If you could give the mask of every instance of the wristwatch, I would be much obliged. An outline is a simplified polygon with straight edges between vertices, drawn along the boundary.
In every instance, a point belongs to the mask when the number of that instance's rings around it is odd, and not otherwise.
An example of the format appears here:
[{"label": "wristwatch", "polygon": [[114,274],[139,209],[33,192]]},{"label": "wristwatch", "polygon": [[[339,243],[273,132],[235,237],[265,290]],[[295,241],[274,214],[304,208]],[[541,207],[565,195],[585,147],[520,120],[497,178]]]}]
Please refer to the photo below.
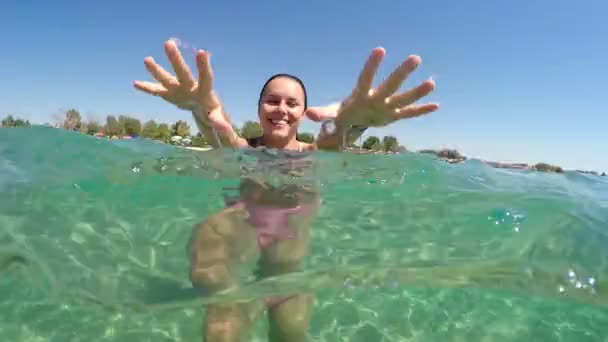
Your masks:
[{"label": "wristwatch", "polygon": [[323,121],[321,124],[321,128],[323,132],[324,133],[328,135],[335,133],[336,129],[336,124],[334,119],[330,119]]},{"label": "wristwatch", "polygon": [[[321,124],[321,128],[324,133],[330,135],[336,132],[336,127],[337,127],[334,119],[330,119],[323,121]],[[350,125],[346,133],[349,136],[354,134],[356,135],[360,135],[368,129],[368,127],[363,125]]]}]

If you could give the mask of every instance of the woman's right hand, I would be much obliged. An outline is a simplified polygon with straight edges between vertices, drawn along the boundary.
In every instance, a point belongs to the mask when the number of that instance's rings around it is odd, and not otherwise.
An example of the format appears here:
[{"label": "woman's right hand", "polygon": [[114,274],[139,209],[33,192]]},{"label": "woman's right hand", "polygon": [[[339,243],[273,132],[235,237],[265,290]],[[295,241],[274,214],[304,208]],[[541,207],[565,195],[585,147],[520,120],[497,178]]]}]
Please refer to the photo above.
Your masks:
[{"label": "woman's right hand", "polygon": [[193,76],[174,41],[170,40],[164,44],[166,54],[176,75],[171,74],[158,64],[150,57],[144,58],[144,64],[149,72],[157,82],[135,81],[133,86],[137,89],[154,96],[158,96],[182,109],[192,110],[196,119],[205,126],[211,126],[221,132],[228,132],[232,130],[232,126],[228,117],[224,111],[221,102],[213,90],[213,72],[209,60],[210,56],[208,52],[199,50],[196,55],[196,62],[198,70],[198,82],[194,80]]}]

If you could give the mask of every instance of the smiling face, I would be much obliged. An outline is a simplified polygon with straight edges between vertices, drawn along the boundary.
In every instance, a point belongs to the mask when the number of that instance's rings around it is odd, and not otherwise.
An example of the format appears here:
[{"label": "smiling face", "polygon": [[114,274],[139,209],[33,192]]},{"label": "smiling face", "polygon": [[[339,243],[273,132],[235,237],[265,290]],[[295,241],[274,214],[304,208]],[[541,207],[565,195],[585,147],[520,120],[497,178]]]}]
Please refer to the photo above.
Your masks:
[{"label": "smiling face", "polygon": [[302,85],[296,80],[286,76],[279,76],[268,82],[260,97],[258,113],[262,128],[266,137],[279,140],[295,138],[300,121],[304,115],[306,107],[306,95]]}]

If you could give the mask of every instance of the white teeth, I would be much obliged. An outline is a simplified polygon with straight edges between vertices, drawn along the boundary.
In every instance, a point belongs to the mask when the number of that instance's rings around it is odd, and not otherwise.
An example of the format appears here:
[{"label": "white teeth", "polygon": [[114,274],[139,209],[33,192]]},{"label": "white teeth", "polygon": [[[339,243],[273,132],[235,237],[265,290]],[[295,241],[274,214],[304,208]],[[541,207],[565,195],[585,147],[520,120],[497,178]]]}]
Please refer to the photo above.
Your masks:
[{"label": "white teeth", "polygon": [[269,120],[275,125],[280,125],[285,124],[286,126],[287,122],[286,120]]}]

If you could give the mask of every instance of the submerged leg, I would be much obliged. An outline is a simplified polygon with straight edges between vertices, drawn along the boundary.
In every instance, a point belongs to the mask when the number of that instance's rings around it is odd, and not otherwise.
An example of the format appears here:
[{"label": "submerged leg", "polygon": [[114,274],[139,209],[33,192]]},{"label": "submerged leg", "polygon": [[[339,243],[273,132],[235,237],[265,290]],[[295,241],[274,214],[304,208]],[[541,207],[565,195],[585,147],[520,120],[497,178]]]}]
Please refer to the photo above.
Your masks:
[{"label": "submerged leg", "polygon": [[[236,272],[240,264],[252,257],[255,249],[255,236],[251,236],[251,231],[241,224],[241,215],[237,210],[227,209],[213,216],[195,228],[189,246],[189,251],[191,263],[190,276],[192,282],[195,287],[206,293],[211,293],[238,285],[238,278]],[[214,342],[242,341],[252,320],[251,313],[254,303],[223,303],[208,305],[203,326],[203,341]]]},{"label": "submerged leg", "polygon": [[307,341],[309,326],[313,307],[314,297],[309,294],[297,294],[277,303],[269,308],[269,341],[273,342],[286,341],[291,341],[296,342]]},{"label": "submerged leg", "polygon": [[[314,298],[312,294],[299,293],[283,297],[267,298],[269,325],[269,342],[287,341],[299,342],[308,340],[308,332],[313,308]],[[275,276],[299,271],[304,257],[308,254],[309,240],[309,226],[299,226],[297,238],[292,240],[279,240],[272,246],[264,251],[261,266],[261,277]]]}]

